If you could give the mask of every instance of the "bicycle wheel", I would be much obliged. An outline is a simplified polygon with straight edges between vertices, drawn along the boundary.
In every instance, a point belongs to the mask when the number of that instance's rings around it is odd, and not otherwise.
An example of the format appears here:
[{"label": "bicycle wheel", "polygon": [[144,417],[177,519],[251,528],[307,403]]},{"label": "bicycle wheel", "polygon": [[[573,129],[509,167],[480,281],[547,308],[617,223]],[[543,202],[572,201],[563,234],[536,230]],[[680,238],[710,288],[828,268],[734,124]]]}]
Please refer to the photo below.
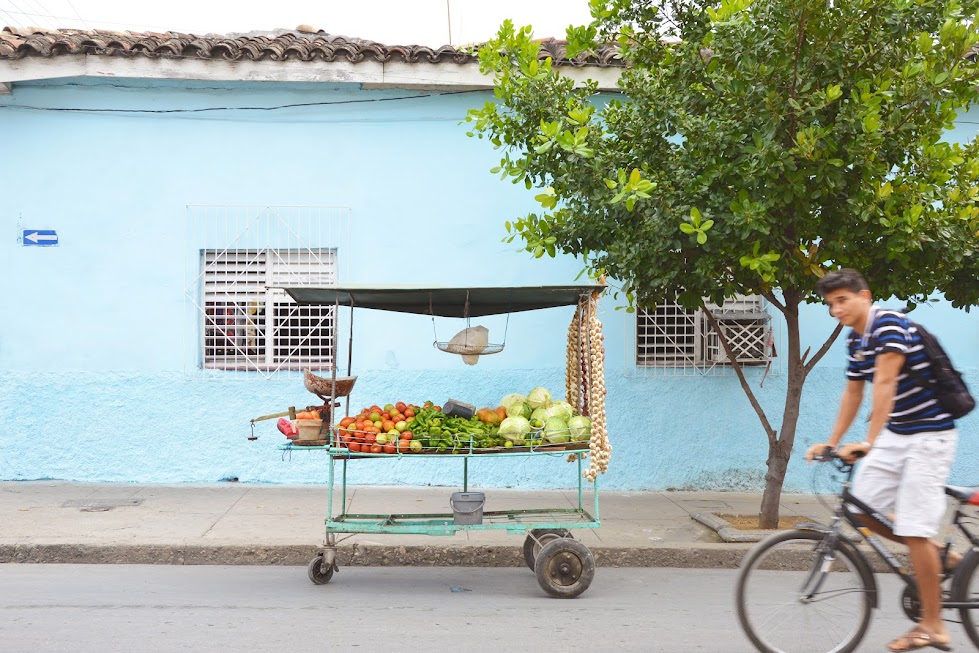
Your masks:
[{"label": "bicycle wheel", "polygon": [[[965,559],[956,568],[953,578],[953,601],[962,601],[979,602],[979,581],[976,577],[976,571],[979,564],[979,555],[972,553],[966,555]],[[963,628],[974,645],[979,649],[979,633],[976,622],[977,616],[975,609],[961,608],[960,613]]]},{"label": "bicycle wheel", "polygon": [[741,565],[736,588],[736,603],[739,620],[745,633],[758,650],[764,653],[847,653],[854,650],[866,633],[871,617],[873,580],[867,578],[854,550],[843,546],[832,551],[832,562],[817,549],[826,535],[813,531],[796,530],[776,534],[763,541],[747,554]]}]

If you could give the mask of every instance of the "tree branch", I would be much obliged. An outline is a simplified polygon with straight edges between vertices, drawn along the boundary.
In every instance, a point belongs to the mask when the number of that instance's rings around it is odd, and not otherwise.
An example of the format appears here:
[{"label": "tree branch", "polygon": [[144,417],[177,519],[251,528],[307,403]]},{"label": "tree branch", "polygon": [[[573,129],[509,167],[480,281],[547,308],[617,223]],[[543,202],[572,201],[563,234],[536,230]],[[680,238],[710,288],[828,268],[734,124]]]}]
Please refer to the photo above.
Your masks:
[{"label": "tree branch", "polygon": [[777,441],[776,432],[771,426],[764,411],[747,382],[740,364],[739,364],[727,338],[718,323],[715,317],[707,306],[703,304],[702,309],[710,324],[717,335],[726,354],[752,407],[758,416],[766,433],[770,446],[774,446]]},{"label": "tree branch", "polygon": [[[799,18],[798,29],[798,34],[795,55],[792,87],[790,91],[790,96],[792,100],[797,100],[797,95],[799,75],[799,67],[802,45],[804,41],[805,27],[806,23],[805,16],[805,10]],[[792,108],[790,123],[790,134],[792,139],[795,139],[797,128],[798,116]]]},{"label": "tree branch", "polygon": [[771,304],[775,306],[778,310],[784,314],[785,310],[785,306],[778,300],[774,293],[770,290],[764,290],[759,293]]},{"label": "tree branch", "polygon": [[805,364],[804,369],[805,374],[807,377],[809,373],[823,356],[826,354],[841,332],[843,328],[842,323],[839,323],[826,341],[809,362]]}]

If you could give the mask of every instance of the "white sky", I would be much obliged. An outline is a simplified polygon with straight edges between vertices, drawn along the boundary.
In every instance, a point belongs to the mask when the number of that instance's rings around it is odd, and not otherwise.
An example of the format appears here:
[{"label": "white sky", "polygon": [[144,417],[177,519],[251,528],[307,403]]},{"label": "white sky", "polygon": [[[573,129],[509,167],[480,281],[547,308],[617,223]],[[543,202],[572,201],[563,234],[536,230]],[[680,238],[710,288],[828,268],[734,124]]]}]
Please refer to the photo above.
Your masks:
[{"label": "white sky", "polygon": [[239,0],[235,2],[203,0],[0,0],[0,26],[128,30],[133,31],[177,31],[201,34],[243,32],[281,28],[291,29],[305,23],[332,34],[363,38],[390,45],[418,45],[438,46],[449,43],[456,45],[481,41],[493,36],[504,19],[511,18],[517,26],[533,25],[535,37],[563,37],[567,26],[586,24],[590,18],[585,0]]}]

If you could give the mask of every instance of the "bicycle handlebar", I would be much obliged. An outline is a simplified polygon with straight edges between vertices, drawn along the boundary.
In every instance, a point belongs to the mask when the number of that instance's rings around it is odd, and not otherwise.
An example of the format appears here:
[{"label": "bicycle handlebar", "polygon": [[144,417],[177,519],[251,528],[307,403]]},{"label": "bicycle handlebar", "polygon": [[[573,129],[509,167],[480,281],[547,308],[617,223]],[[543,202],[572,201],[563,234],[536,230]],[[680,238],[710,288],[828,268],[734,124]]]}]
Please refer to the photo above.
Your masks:
[{"label": "bicycle handlebar", "polygon": [[[817,462],[832,462],[837,469],[850,477],[853,473],[855,464],[846,461],[834,450],[828,445],[822,454],[814,457],[813,460]],[[866,452],[854,452],[854,458],[861,458],[865,456]]]}]

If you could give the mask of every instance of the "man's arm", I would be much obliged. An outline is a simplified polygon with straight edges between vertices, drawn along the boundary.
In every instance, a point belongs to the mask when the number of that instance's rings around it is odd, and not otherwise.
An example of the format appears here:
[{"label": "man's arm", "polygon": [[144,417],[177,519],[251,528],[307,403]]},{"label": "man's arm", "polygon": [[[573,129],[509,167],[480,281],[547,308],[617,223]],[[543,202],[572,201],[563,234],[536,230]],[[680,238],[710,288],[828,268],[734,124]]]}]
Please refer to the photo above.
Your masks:
[{"label": "man's arm", "polygon": [[904,363],[904,354],[893,352],[885,352],[877,355],[875,364],[874,381],[874,386],[872,394],[872,410],[868,426],[865,442],[846,445],[839,450],[839,454],[843,460],[851,464],[855,462],[859,455],[865,455],[872,447],[880,432],[887,423],[889,415],[892,410],[897,387],[897,380]]}]

